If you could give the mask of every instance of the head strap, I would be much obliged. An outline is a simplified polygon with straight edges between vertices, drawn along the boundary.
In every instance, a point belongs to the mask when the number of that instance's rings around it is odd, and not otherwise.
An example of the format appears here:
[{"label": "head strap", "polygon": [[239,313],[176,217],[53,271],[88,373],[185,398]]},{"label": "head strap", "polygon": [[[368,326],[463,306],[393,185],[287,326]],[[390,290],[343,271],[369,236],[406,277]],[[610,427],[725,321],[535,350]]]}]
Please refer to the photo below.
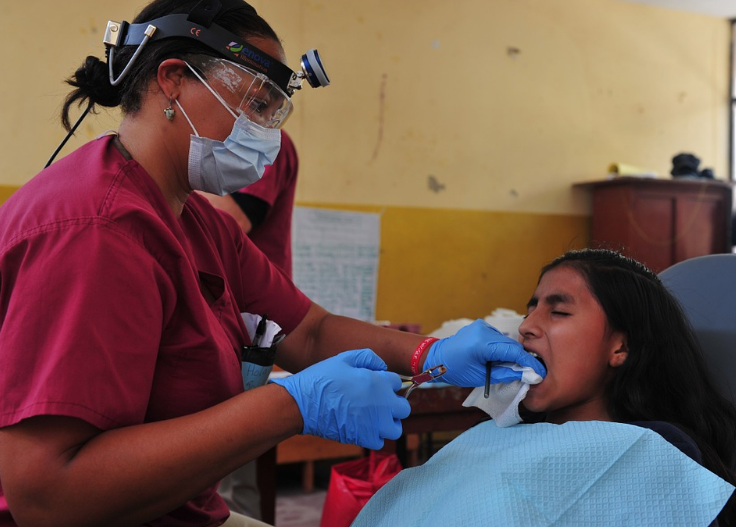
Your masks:
[{"label": "head strap", "polygon": [[187,20],[196,24],[209,28],[215,19],[227,12],[234,9],[245,9],[257,15],[256,10],[249,4],[241,0],[201,0],[192,10],[188,16]]},{"label": "head strap", "polygon": [[[114,42],[106,40],[106,44],[113,47],[124,46],[140,46],[145,42],[162,40],[168,38],[187,38],[199,41],[225,59],[233,61],[265,75],[287,94],[291,96],[295,90],[289,83],[297,75],[286,65],[213,22],[219,16],[233,9],[250,8],[254,14],[256,10],[241,0],[203,0],[198,3],[190,14],[176,14],[168,15],[146,22],[135,24],[119,23],[119,33]],[[108,26],[118,23],[108,22]]]}]

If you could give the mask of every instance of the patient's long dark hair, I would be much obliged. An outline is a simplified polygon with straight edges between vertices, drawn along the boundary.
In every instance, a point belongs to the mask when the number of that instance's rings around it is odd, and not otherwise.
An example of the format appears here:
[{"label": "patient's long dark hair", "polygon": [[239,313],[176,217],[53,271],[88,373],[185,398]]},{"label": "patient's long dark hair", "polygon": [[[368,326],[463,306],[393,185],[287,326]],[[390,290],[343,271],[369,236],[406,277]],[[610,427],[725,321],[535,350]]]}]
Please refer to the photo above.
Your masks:
[{"label": "patient's long dark hair", "polygon": [[[607,387],[607,401],[609,413],[615,422],[664,421],[677,426],[693,438],[701,450],[704,466],[733,485],[736,481],[736,408],[718,392],[708,372],[696,338],[678,302],[662,283],[656,274],[640,263],[613,251],[588,249],[568,252],[543,268],[542,275],[553,268],[564,266],[577,270],[585,279],[591,292],[602,306],[610,329],[625,334],[628,347],[627,358]],[[736,501],[733,496],[718,518],[721,526],[736,526]]]}]

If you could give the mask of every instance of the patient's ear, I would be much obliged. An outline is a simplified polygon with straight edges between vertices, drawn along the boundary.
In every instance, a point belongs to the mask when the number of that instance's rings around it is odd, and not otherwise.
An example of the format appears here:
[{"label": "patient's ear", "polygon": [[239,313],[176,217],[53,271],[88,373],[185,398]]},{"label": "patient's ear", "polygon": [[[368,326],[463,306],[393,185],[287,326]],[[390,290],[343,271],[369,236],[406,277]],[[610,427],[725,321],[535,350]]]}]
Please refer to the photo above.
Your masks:
[{"label": "patient's ear", "polygon": [[624,363],[628,356],[628,348],[625,337],[622,335],[619,337],[618,335],[614,340],[615,344],[614,344],[612,352],[609,358],[609,365],[614,368],[619,367]]}]

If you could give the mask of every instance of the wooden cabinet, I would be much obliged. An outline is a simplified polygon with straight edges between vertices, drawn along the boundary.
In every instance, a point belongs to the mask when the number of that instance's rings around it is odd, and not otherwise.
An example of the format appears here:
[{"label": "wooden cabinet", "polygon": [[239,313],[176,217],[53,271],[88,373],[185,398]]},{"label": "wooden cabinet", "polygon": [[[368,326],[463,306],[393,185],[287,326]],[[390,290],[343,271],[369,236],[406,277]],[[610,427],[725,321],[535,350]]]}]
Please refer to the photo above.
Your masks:
[{"label": "wooden cabinet", "polygon": [[679,261],[698,256],[709,254],[731,252],[732,184],[717,180],[672,180],[620,177],[611,180],[575,184],[576,188],[589,189],[592,194],[592,233],[590,247],[602,247],[618,250],[644,263],[654,271],[659,272]]}]

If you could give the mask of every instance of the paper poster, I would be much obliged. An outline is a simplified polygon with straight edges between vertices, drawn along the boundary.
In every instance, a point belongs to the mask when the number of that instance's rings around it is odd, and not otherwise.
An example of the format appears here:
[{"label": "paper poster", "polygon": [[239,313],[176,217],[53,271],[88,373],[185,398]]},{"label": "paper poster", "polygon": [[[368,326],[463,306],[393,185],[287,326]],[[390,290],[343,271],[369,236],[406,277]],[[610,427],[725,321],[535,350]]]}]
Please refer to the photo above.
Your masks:
[{"label": "paper poster", "polygon": [[380,215],[373,213],[361,213],[302,207],[295,207],[292,228],[293,272],[294,282],[309,298],[332,313],[368,321],[375,321],[375,312],[380,234]]}]

